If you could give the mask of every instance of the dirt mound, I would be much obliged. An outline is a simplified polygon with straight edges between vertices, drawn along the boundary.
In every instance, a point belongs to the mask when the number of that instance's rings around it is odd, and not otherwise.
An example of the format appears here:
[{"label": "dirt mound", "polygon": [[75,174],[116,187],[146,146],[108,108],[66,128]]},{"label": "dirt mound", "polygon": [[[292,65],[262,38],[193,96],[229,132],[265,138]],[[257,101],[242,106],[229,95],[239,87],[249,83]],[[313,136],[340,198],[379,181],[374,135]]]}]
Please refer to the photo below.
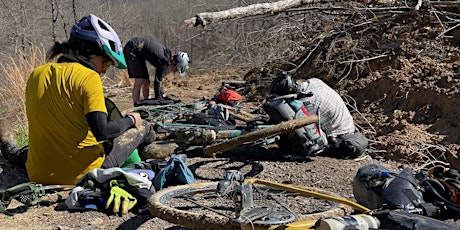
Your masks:
[{"label": "dirt mound", "polygon": [[460,167],[459,160],[455,157],[460,148],[458,119],[459,113],[456,105],[460,102],[459,91],[459,53],[457,36],[459,32],[455,29],[447,32],[442,23],[433,23],[439,16],[426,11],[412,11],[402,14],[393,14],[374,21],[369,21],[370,26],[357,26],[357,20],[350,20],[351,26],[343,25],[344,29],[339,31],[334,30],[320,41],[316,39],[303,44],[310,51],[297,54],[287,62],[298,64],[297,69],[293,69],[291,64],[269,63],[262,67],[254,68],[245,75],[248,85],[246,92],[250,100],[258,101],[267,96],[269,84],[279,70],[290,71],[299,80],[315,77],[322,79],[340,93],[348,103],[353,112],[357,124],[371,140],[371,156],[415,163],[420,163],[430,160],[438,159],[451,162],[455,167]]}]

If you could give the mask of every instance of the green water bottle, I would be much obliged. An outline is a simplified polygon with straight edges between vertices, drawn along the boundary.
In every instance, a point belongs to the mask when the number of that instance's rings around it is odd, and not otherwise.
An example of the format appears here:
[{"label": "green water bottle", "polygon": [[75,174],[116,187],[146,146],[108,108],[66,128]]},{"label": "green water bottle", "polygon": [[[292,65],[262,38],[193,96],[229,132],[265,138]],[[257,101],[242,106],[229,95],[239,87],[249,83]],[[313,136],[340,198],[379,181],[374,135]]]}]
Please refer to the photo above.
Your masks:
[{"label": "green water bottle", "polygon": [[123,164],[122,167],[124,167],[132,163],[134,163],[141,162],[141,158],[140,157],[137,149],[135,149],[132,153],[126,160]]}]

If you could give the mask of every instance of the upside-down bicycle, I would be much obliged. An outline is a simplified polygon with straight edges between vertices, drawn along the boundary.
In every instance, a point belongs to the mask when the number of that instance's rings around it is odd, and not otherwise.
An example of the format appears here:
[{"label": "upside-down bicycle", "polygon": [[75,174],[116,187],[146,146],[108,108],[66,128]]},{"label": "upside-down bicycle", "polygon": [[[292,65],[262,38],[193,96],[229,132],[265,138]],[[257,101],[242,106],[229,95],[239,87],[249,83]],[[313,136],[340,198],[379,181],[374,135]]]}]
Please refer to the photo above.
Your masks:
[{"label": "upside-down bicycle", "polygon": [[354,202],[343,198],[334,193],[315,188],[303,188],[252,178],[245,179],[241,173],[235,170],[227,170],[224,175],[224,179],[218,182],[200,183],[169,187],[161,190],[149,198],[148,206],[152,215],[176,224],[195,229],[310,229],[318,219],[328,217],[349,215],[353,209],[371,215],[371,210]]}]

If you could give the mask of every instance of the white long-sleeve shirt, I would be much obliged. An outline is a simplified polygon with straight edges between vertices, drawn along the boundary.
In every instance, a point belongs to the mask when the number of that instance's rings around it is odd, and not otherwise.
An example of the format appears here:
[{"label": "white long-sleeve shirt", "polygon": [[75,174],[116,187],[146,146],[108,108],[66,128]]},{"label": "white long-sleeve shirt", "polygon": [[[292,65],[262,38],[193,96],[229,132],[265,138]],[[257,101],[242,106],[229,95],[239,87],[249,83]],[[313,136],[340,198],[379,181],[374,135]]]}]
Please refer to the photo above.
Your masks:
[{"label": "white long-sleeve shirt", "polygon": [[311,78],[301,83],[298,89],[300,93],[306,94],[311,93],[314,95],[301,98],[301,100],[307,108],[308,111],[313,111],[319,116],[321,128],[326,134],[328,136],[336,136],[344,134],[353,133],[355,129],[353,118],[341,96],[333,89],[321,80],[316,78]]}]

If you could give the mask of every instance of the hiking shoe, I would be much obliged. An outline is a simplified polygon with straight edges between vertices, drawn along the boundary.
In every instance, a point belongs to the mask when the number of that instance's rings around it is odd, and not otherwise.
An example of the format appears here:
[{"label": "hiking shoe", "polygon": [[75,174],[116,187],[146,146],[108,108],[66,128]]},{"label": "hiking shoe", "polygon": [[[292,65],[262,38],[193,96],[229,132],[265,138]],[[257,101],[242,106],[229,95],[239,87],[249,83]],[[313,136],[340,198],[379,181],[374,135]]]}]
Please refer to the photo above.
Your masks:
[{"label": "hiking shoe", "polygon": [[177,103],[181,102],[181,100],[177,98],[166,96],[164,96],[159,99],[170,101],[174,101],[172,102]]},{"label": "hiking shoe", "polygon": [[140,153],[140,157],[144,159],[148,159],[152,158],[157,159],[163,159],[168,157],[172,155],[179,146],[177,143],[173,142],[154,142],[144,147],[142,151]]},{"label": "hiking shoe", "polygon": [[143,105],[139,100],[137,103],[136,101],[133,105],[133,107],[138,107]]}]

